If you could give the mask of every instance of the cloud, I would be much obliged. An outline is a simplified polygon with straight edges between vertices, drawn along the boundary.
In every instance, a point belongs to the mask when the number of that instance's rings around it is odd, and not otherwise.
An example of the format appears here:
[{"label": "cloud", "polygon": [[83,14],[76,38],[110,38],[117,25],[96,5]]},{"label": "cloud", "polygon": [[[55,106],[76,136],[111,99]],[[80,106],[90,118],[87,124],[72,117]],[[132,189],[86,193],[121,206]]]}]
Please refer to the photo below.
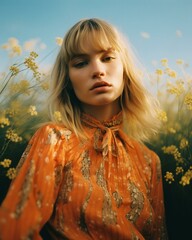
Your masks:
[{"label": "cloud", "polygon": [[178,37],[182,37],[183,35],[181,31],[180,30],[176,30],[176,36]]},{"label": "cloud", "polygon": [[151,38],[150,37],[150,34],[147,32],[141,32],[140,34],[142,38],[147,39]]},{"label": "cloud", "polygon": [[26,51],[30,52],[35,50],[38,42],[40,40],[36,39],[33,39],[29,40],[25,42],[24,43],[23,47],[25,51]]},{"label": "cloud", "polygon": [[41,50],[43,50],[47,48],[47,45],[46,44],[42,42],[39,47],[40,47]]},{"label": "cloud", "polygon": [[152,60],[152,62],[151,62],[154,67],[156,67],[158,65],[158,61],[156,60]]},{"label": "cloud", "polygon": [[23,46],[23,49],[28,52],[40,50],[42,50],[46,49],[47,45],[40,41],[42,40],[39,39],[31,39],[27,41],[26,41]]}]

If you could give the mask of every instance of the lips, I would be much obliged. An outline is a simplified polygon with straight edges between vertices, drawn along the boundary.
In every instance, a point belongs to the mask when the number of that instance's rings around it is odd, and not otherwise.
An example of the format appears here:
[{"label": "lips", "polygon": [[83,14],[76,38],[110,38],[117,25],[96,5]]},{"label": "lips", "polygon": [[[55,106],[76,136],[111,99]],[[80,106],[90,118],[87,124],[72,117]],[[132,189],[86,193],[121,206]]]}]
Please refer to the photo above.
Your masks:
[{"label": "lips", "polygon": [[92,90],[93,90],[97,88],[102,87],[108,86],[108,87],[112,86],[112,85],[104,81],[99,81],[101,82],[97,82],[89,89]]}]

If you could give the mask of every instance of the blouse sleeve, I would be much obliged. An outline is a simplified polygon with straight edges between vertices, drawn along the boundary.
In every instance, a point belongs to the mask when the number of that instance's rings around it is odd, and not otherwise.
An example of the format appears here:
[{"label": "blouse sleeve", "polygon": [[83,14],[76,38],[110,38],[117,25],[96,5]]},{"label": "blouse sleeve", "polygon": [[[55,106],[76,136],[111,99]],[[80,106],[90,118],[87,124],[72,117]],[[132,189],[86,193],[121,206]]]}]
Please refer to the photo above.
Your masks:
[{"label": "blouse sleeve", "polygon": [[163,186],[161,168],[161,163],[159,158],[153,151],[152,154],[152,165],[151,192],[151,200],[154,212],[155,218],[153,229],[153,234],[152,232],[153,239],[160,240],[167,240],[168,238],[166,229],[165,216],[164,203]]},{"label": "blouse sleeve", "polygon": [[32,138],[22,156],[17,168],[17,176],[12,182],[6,197],[3,202],[0,208],[0,239],[5,240],[35,239],[36,240],[41,239],[39,233],[42,227],[51,216],[53,208],[57,195],[62,176],[62,171],[65,159],[65,144],[63,144],[63,139],[60,131],[50,125],[46,125],[39,129]]}]

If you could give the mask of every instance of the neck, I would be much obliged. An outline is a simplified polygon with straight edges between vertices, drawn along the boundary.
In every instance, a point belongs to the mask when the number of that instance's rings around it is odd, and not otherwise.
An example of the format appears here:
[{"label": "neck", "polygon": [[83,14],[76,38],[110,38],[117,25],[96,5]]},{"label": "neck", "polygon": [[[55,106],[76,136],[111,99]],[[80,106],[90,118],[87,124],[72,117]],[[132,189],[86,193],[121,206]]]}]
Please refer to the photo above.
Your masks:
[{"label": "neck", "polygon": [[96,119],[100,121],[106,121],[112,118],[113,116],[118,114],[121,110],[119,103],[118,101],[117,104],[113,105],[107,105],[97,106],[82,104],[82,108],[84,112],[92,116]]}]

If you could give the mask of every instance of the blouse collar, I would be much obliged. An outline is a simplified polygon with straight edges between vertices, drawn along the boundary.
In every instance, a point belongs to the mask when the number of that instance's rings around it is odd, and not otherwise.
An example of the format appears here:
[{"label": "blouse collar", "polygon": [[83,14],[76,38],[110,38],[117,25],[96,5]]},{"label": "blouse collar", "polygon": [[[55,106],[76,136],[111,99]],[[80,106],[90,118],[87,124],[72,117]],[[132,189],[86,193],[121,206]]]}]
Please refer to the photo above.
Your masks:
[{"label": "blouse collar", "polygon": [[102,152],[103,156],[106,156],[109,152],[109,148],[110,150],[112,155],[117,156],[118,154],[117,137],[121,139],[121,141],[130,146],[133,147],[131,141],[128,136],[124,133],[122,129],[123,121],[123,115],[122,111],[110,119],[106,121],[100,121],[89,115],[88,114],[82,113],[81,117],[82,123],[84,126],[90,128],[95,129],[94,136],[94,147],[96,151]]},{"label": "blouse collar", "polygon": [[94,128],[99,128],[103,129],[110,128],[117,128],[117,129],[121,128],[123,121],[123,116],[122,111],[115,115],[110,119],[106,121],[100,121],[96,119],[92,116],[88,114],[84,113],[82,113],[81,118],[83,125],[86,125],[87,127]]}]

